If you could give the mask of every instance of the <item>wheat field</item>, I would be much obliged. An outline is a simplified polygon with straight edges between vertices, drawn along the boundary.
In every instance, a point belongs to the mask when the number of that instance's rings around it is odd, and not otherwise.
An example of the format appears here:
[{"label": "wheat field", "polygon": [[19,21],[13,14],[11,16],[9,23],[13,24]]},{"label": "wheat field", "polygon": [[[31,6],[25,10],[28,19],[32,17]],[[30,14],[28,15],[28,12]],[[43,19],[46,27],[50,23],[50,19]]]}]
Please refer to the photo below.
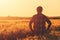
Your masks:
[{"label": "wheat field", "polygon": [[[29,23],[30,19],[20,19],[16,20],[18,19],[14,20],[13,19],[11,20],[0,20],[0,40],[18,40],[19,36],[19,34],[23,34],[22,37],[24,35],[23,32],[29,32],[30,31],[29,27]],[[50,19],[52,23],[52,26],[51,24],[52,29],[57,28],[55,27],[60,27],[60,19]],[[58,38],[60,38],[60,35],[59,37],[60,34],[60,33],[55,35],[59,36]],[[11,39],[12,36],[14,39]],[[58,31],[57,30],[57,32],[58,32]],[[59,32],[60,32],[60,31],[59,30]],[[18,35],[18,36],[17,37],[17,35]],[[27,39],[26,38],[26,40],[27,40]]]}]

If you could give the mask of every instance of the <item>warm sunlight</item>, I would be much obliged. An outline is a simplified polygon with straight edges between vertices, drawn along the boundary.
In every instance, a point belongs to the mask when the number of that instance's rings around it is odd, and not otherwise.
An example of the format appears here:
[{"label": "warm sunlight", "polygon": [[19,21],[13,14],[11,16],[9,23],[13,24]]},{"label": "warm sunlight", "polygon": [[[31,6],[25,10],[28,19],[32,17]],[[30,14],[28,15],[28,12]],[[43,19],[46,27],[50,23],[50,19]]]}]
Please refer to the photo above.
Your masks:
[{"label": "warm sunlight", "polygon": [[[0,0],[0,40],[60,40],[60,0]],[[38,8],[36,12],[36,10],[37,6]],[[38,7],[38,6],[42,6],[42,7]],[[43,14],[41,14],[41,10],[42,12]],[[36,16],[37,11],[38,13]],[[46,15],[43,15],[44,13]],[[43,11],[42,10],[43,7]],[[49,17],[46,17],[47,16]]]},{"label": "warm sunlight", "polygon": [[30,17],[35,14],[36,14],[36,7],[41,6],[42,6],[44,10],[43,11],[44,14],[48,16],[60,16],[60,0],[0,0],[0,16],[13,16],[26,17]]}]

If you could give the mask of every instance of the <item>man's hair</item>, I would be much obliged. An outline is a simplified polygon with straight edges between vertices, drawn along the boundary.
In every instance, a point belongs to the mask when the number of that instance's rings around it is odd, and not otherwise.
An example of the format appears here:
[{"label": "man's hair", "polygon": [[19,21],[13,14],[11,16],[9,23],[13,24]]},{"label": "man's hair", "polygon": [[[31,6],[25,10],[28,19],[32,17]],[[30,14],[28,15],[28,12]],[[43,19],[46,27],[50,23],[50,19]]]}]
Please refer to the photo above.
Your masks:
[{"label": "man's hair", "polygon": [[37,10],[39,9],[42,10],[44,9],[40,6],[39,7],[38,5]]}]

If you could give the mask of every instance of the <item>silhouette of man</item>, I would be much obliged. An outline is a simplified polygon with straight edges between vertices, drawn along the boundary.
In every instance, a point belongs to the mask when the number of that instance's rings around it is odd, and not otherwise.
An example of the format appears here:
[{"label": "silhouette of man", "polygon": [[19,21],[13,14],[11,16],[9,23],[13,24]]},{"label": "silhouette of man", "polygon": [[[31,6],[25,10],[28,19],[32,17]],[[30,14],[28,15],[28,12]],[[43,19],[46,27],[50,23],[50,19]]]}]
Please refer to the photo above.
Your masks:
[{"label": "silhouette of man", "polygon": [[[49,30],[51,25],[51,21],[44,14],[42,14],[42,10],[44,9],[41,6],[37,7],[37,14],[32,17],[32,19],[30,20],[30,22],[29,22],[29,26],[32,32],[33,30],[34,34],[37,34],[37,35],[42,34],[43,35],[44,33],[46,33],[46,30]],[[48,23],[48,28],[46,29],[45,23],[47,22]],[[32,28],[32,23],[34,23],[33,28]],[[33,29],[34,28],[34,29]]]}]

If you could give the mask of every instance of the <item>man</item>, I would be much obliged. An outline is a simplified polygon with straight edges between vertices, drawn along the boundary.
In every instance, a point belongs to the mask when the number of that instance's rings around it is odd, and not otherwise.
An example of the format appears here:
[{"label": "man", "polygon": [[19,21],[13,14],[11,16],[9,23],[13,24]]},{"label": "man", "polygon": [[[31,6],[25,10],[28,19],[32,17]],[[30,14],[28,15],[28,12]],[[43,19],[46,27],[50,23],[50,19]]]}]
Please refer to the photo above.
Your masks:
[{"label": "man", "polygon": [[[44,35],[42,34],[46,33],[46,30],[49,30],[51,25],[51,21],[43,14],[42,13],[43,8],[40,6],[38,7],[37,8],[37,14],[33,16],[29,23],[29,26],[31,30],[35,35],[40,35],[38,34]],[[45,25],[46,21],[48,24],[48,28],[46,29]],[[32,25],[34,23],[33,27],[32,29]]]}]

